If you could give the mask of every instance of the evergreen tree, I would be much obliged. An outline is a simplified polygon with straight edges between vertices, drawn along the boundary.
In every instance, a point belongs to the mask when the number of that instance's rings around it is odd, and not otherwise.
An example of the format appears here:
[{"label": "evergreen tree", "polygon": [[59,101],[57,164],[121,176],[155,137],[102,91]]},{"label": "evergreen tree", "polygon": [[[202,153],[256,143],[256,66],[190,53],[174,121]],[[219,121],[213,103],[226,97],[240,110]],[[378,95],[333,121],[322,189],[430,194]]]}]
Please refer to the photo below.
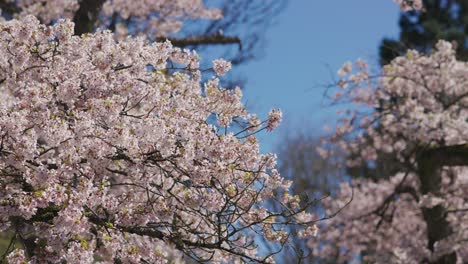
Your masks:
[{"label": "evergreen tree", "polygon": [[468,41],[467,37],[468,31],[468,0],[424,0],[424,10],[418,11],[402,12],[400,17],[399,24],[401,30],[399,39],[391,39],[385,38],[382,42],[379,48],[381,66],[387,64],[394,58],[406,52],[407,49],[414,49],[426,53],[430,52],[438,40],[442,39],[456,43],[457,58],[464,61],[468,60]]}]

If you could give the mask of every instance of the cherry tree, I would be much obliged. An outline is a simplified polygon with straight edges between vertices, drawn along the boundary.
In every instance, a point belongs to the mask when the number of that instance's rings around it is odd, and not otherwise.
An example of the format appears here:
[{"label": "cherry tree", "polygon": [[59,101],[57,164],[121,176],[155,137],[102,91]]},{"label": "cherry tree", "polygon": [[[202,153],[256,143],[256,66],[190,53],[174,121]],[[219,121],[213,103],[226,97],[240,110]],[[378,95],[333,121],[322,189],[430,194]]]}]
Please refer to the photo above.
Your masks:
[{"label": "cherry tree", "polygon": [[[93,263],[161,263],[191,259],[201,262],[248,262],[271,263],[276,252],[259,252],[255,242],[258,236],[282,248],[290,240],[285,228],[294,225],[306,237],[316,234],[315,219],[305,210],[317,201],[301,199],[287,191],[291,183],[283,179],[275,168],[276,158],[275,154],[261,154],[255,134],[263,130],[273,131],[282,119],[281,110],[273,109],[263,122],[254,114],[248,113],[241,102],[243,92],[238,88],[230,90],[221,87],[220,78],[230,70],[232,63],[222,59],[212,61],[213,76],[202,74],[198,52],[174,47],[201,44],[238,43],[240,39],[219,34],[181,39],[168,36],[181,30],[184,22],[196,19],[220,19],[220,10],[205,7],[202,1],[0,1],[3,19],[0,23],[0,95],[2,99],[0,105],[0,231],[13,231],[10,245],[1,258],[9,263]],[[265,202],[277,197],[275,209],[271,209]]]},{"label": "cherry tree", "polygon": [[[216,75],[202,85],[198,54],[194,52],[173,47],[170,42],[149,43],[140,38],[116,41],[113,34],[107,31],[79,36],[74,35],[74,25],[68,20],[60,20],[52,26],[44,26],[34,16],[27,16],[1,23],[0,32],[1,71],[0,136],[0,187],[0,230],[13,230],[15,239],[21,243],[24,249],[16,249],[6,255],[9,263],[38,262],[53,262],[88,263],[98,260],[102,262],[149,263],[192,258],[198,261],[243,261],[272,262],[273,253],[264,255],[256,250],[254,237],[260,235],[272,243],[287,244],[289,235],[283,230],[286,225],[303,226],[302,235],[314,235],[314,219],[304,210],[316,201],[300,201],[299,197],[287,194],[290,182],[283,180],[275,168],[275,154],[260,154],[255,134],[262,130],[272,131],[281,121],[281,112],[273,109],[264,122],[247,112],[241,102],[241,90],[224,90],[219,83],[219,77],[227,72],[231,65],[225,60],[213,61],[213,67]],[[274,212],[261,204],[278,192],[283,193]],[[243,129],[236,131],[231,127],[234,122]]]},{"label": "cherry tree", "polygon": [[[332,97],[334,102],[351,103],[350,107],[345,111],[334,135],[327,139],[334,144],[333,148],[318,148],[319,152],[324,156],[334,155],[335,147],[349,154],[347,167],[357,166],[365,162],[371,166],[378,157],[378,153],[387,153],[400,163],[399,170],[392,178],[375,181],[368,178],[361,178],[342,184],[339,199],[325,201],[324,206],[329,210],[348,204],[338,215],[321,228],[319,238],[310,240],[309,245],[320,258],[333,260],[340,263],[358,259],[374,263],[463,263],[468,259],[467,204],[468,198],[464,190],[468,182],[468,137],[466,132],[468,128],[468,94],[467,83],[468,63],[457,61],[453,44],[440,40],[434,51],[428,55],[409,50],[405,56],[397,58],[383,68],[380,74],[372,75],[364,61],[359,60],[355,63],[347,62],[337,73],[342,76]],[[422,9],[420,5],[410,6],[414,1],[398,2],[403,9],[412,8]]]},{"label": "cherry tree", "polygon": [[360,59],[355,63],[348,62],[337,72],[342,77],[332,95],[333,102],[351,104],[347,110],[341,113],[342,117],[334,135],[327,139],[335,147],[317,149],[324,156],[333,155],[336,148],[348,153],[348,166],[353,167],[367,162],[370,167],[378,157],[378,153],[386,153],[399,162],[398,171],[388,179],[373,180],[369,178],[361,178],[342,184],[339,199],[325,201],[324,206],[329,210],[348,204],[337,216],[321,227],[318,238],[309,241],[309,245],[318,257],[341,263],[359,259],[374,263],[463,263],[468,259],[467,198],[465,190],[468,179],[468,148],[467,144],[468,112],[468,90],[466,86],[468,69],[468,63],[456,60],[455,49],[450,42],[439,41],[435,49],[428,55],[409,50],[406,55],[395,59],[378,74],[371,74],[366,63]]},{"label": "cherry tree", "polygon": [[[310,246],[323,258],[339,256],[341,262],[359,257],[374,262],[429,263],[452,263],[468,259],[467,204],[468,198],[464,189],[468,182],[468,145],[468,90],[467,85],[468,63],[457,61],[452,44],[441,40],[429,56],[410,50],[405,56],[396,58],[376,76],[371,75],[365,62],[347,63],[338,71],[342,78],[333,97],[336,102],[349,102],[355,105],[344,112],[336,131],[329,139],[337,147],[349,154],[348,167],[367,162],[371,164],[377,157],[376,152],[388,153],[401,163],[400,171],[389,179],[375,182],[370,179],[360,179],[352,181],[352,187],[345,183],[341,188],[341,198],[324,204],[330,211],[351,199],[354,200],[321,230],[319,239],[310,241]],[[332,149],[320,148],[322,155],[332,155]]]}]

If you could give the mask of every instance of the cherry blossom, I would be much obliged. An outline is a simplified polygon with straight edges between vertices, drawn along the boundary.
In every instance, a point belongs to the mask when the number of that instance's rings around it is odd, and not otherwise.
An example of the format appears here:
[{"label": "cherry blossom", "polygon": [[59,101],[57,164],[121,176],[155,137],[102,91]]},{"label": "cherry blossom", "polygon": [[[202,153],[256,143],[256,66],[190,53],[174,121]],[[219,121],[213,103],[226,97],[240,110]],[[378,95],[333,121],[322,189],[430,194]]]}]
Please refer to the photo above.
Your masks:
[{"label": "cherry blossom", "polygon": [[417,10],[421,10],[423,9],[423,5],[422,0],[394,0],[400,7],[403,11]]},{"label": "cherry blossom", "polygon": [[216,73],[218,76],[222,76],[226,74],[231,68],[232,66],[231,62],[227,61],[226,61],[223,59],[218,59],[213,61],[213,68]]},{"label": "cherry blossom", "polygon": [[38,0],[22,0],[16,1],[10,0],[7,2],[14,2],[21,10],[21,15],[31,14],[36,16],[40,18],[44,23],[49,23],[56,19],[63,18],[67,18],[72,19],[74,14],[79,8],[79,0],[60,0],[56,1]]},{"label": "cherry blossom", "polygon": [[273,109],[269,112],[268,117],[267,130],[270,131],[271,131],[277,127],[281,121],[282,119],[282,113],[280,109]]},{"label": "cherry blossom", "polygon": [[[96,0],[98,1],[58,0],[51,1],[43,0],[20,0],[18,1],[8,0],[7,8],[13,10],[3,10],[9,12],[14,11],[17,18],[26,15],[34,15],[43,23],[50,24],[62,18],[72,19],[78,15],[80,8],[86,8],[88,4],[95,6],[93,12],[99,12],[92,16],[101,16],[101,20],[97,22],[97,26],[117,28],[120,37],[127,37],[122,32],[132,33],[134,35],[143,35],[154,38],[178,32],[183,26],[184,20],[203,19],[220,19],[222,16],[221,10],[214,8],[206,8],[202,0],[136,0],[131,1],[123,0]],[[127,26],[131,22],[134,26]]]}]

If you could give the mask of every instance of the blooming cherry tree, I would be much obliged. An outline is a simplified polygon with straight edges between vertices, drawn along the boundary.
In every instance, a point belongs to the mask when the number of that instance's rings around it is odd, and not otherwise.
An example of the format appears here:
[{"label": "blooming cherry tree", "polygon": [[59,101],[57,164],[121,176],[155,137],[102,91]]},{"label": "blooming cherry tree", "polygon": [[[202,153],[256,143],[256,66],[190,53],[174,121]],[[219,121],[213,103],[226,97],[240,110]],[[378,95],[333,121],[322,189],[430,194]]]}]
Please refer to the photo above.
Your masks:
[{"label": "blooming cherry tree", "polygon": [[[264,122],[248,113],[241,102],[241,89],[227,90],[221,87],[216,76],[202,85],[198,54],[174,47],[168,41],[150,44],[141,38],[130,38],[117,42],[111,32],[106,31],[78,36],[74,35],[74,25],[68,20],[60,20],[52,26],[46,26],[33,16],[26,16],[0,24],[0,172],[0,231],[12,230],[15,239],[23,245],[23,249],[8,250],[8,263],[42,263],[46,262],[91,263],[96,260],[105,263],[155,263],[193,259],[198,261],[229,262],[251,261],[271,263],[273,254],[258,253],[254,238],[259,235],[272,243],[287,244],[289,235],[282,229],[289,224],[305,228],[304,235],[315,235],[314,218],[304,211],[315,201],[305,201],[288,194],[289,182],[284,180],[275,169],[275,154],[260,154],[255,132],[274,129],[281,121],[281,111],[273,110]],[[279,193],[284,194],[273,211],[264,206],[263,202]],[[221,60],[214,63],[218,76],[226,73],[231,65]]]},{"label": "blooming cherry tree", "polygon": [[[384,68],[378,77],[371,76],[365,62],[346,63],[339,72],[342,78],[333,97],[336,102],[350,102],[357,106],[346,111],[334,135],[328,139],[349,155],[348,166],[353,167],[365,162],[371,163],[378,158],[378,153],[389,153],[400,164],[398,173],[389,179],[375,182],[369,179],[353,180],[353,192],[347,184],[343,184],[341,191],[342,198],[354,201],[324,227],[318,240],[312,240],[310,244],[317,254],[325,258],[338,255],[340,261],[350,260],[359,256],[372,262],[429,263],[452,263],[468,259],[468,235],[466,231],[468,200],[465,190],[468,178],[468,145],[468,90],[467,86],[468,64],[457,60],[452,44],[441,40],[429,56],[410,50],[405,56],[397,58]],[[326,208],[332,209],[344,202],[339,200],[326,202]],[[332,149],[319,149],[322,155],[332,155]]]}]

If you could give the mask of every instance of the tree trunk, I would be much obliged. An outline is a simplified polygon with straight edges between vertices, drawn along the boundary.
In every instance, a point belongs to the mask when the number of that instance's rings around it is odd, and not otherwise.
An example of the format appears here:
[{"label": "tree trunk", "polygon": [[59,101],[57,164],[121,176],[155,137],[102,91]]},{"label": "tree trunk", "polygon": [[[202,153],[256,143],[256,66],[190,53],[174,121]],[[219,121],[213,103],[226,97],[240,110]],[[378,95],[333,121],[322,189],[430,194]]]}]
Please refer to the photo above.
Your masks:
[{"label": "tree trunk", "polygon": [[[468,145],[457,145],[455,146],[443,147],[435,149],[424,150],[418,157],[418,174],[421,185],[421,192],[423,195],[428,194],[441,197],[442,169],[445,166],[464,166],[468,165]],[[428,248],[433,252],[435,243],[444,239],[451,235],[453,231],[446,218],[447,209],[442,205],[437,205],[431,208],[422,208],[423,215],[427,228]],[[450,252],[431,262],[433,264],[456,264],[456,252]]]},{"label": "tree trunk", "polygon": [[81,35],[87,33],[91,33],[95,27],[95,24],[97,20],[103,4],[106,0],[80,0],[80,6],[73,19],[73,21],[75,24],[75,35]]}]

